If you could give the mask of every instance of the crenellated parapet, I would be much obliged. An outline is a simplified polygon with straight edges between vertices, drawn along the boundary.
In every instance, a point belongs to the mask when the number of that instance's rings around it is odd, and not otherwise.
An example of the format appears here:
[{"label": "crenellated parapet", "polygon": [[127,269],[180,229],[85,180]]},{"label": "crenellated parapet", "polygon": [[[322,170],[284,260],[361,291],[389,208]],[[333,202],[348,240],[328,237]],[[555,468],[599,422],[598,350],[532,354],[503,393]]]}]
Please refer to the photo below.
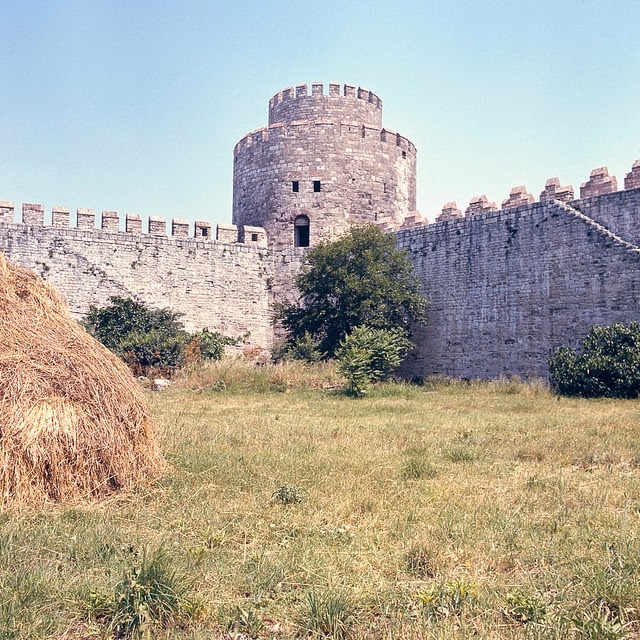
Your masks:
[{"label": "crenellated parapet", "polygon": [[640,188],[640,159],[635,161],[630,172],[625,176],[624,185],[626,190]]},{"label": "crenellated parapet", "polygon": [[440,214],[436,219],[436,222],[442,222],[462,218],[463,216],[455,201],[451,201],[444,205]]},{"label": "crenellated parapet", "polygon": [[[615,176],[609,175],[608,167],[600,167],[591,171],[589,180],[581,185],[580,192],[580,200],[589,199],[618,192],[618,184]],[[575,197],[572,185],[562,186],[558,176],[547,179],[544,190],[540,193],[539,202],[579,202]],[[501,209],[513,209],[527,206],[536,202],[535,197],[527,191],[526,187],[522,185],[511,189],[509,196],[501,202]],[[497,210],[496,204],[488,199],[486,195],[474,197],[465,211],[466,216],[478,215]],[[632,169],[625,177],[624,184],[624,190],[640,188],[640,160],[636,160],[633,164]],[[436,217],[435,222],[440,222],[457,218],[462,216],[455,202],[451,202],[444,205],[441,213]]]},{"label": "crenellated parapet", "polygon": [[292,136],[299,137],[305,137],[311,140],[329,137],[341,139],[345,147],[359,139],[376,143],[384,143],[397,148],[400,153],[404,151],[415,155],[416,147],[409,139],[396,132],[386,128],[378,129],[348,122],[334,122],[301,120],[285,124],[280,123],[257,129],[247,134],[237,142],[234,148],[234,156],[236,157],[247,151],[251,151],[253,147],[258,147],[257,151],[262,152],[262,147],[268,148],[274,145],[286,143]]},{"label": "crenellated parapet", "polygon": [[592,170],[589,180],[581,185],[580,190],[580,199],[589,198],[605,194],[612,193],[618,190],[617,181],[616,176],[610,176],[606,166]]},{"label": "crenellated parapet", "polygon": [[536,201],[533,195],[529,193],[524,185],[520,185],[512,188],[508,198],[502,201],[502,209],[508,209],[530,204]]},{"label": "crenellated parapet", "polygon": [[481,215],[490,211],[495,211],[498,209],[495,202],[489,201],[487,196],[484,194],[471,199],[470,203],[465,212],[466,217],[467,216]]},{"label": "crenellated parapet", "polygon": [[540,202],[550,202],[556,200],[564,202],[568,202],[574,199],[574,190],[572,185],[562,187],[558,177],[555,177],[548,179],[545,185],[545,189],[540,193]]},{"label": "crenellated parapet", "polygon": [[329,83],[326,94],[323,83],[312,83],[310,94],[306,83],[293,87],[289,87],[275,94],[269,102],[268,124],[291,123],[295,121],[306,121],[355,122],[377,128],[381,128],[382,114],[382,102],[379,97],[367,89],[346,84],[341,88],[340,84]]},{"label": "crenellated parapet", "polygon": [[225,243],[244,244],[267,248],[266,234],[263,228],[252,226],[218,225],[213,232],[211,223],[204,221],[195,221],[193,236],[190,235],[190,224],[188,220],[174,217],[169,224],[170,235],[167,235],[167,221],[164,217],[148,216],[143,234],[143,217],[138,214],[126,214],[124,220],[124,231],[120,231],[120,215],[117,211],[103,210],[97,222],[94,209],[82,208],[77,209],[75,226],[70,225],[70,211],[68,207],[54,206],[51,210],[51,223],[45,225],[45,208],[42,204],[26,203],[21,206],[19,220],[14,223],[15,211],[14,203],[9,201],[0,201],[0,223],[42,229],[44,233],[48,230],[62,230],[83,232],[84,236],[95,234],[96,239],[102,241],[112,234],[118,234],[120,239],[137,236],[205,242],[215,241]]}]

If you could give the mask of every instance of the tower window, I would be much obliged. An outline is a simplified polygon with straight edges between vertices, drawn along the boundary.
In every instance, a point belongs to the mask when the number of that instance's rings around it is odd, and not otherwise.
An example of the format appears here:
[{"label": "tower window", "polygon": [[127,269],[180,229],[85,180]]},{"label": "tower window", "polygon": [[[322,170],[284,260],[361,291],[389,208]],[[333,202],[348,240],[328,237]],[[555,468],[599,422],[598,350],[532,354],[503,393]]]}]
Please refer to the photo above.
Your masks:
[{"label": "tower window", "polygon": [[294,193],[298,193],[299,191],[299,181],[293,181],[292,184],[292,190]]},{"label": "tower window", "polygon": [[309,219],[306,215],[299,215],[294,222],[294,247],[310,247]]},{"label": "tower window", "polygon": [[208,233],[209,229],[205,227],[202,227],[201,229],[202,237],[208,237]]},{"label": "tower window", "polygon": [[402,153],[402,158],[405,159],[406,159],[407,155],[406,151],[403,150]]},{"label": "tower window", "polygon": [[251,236],[251,241],[253,242],[257,242],[258,240],[258,234],[256,233],[252,233]]},{"label": "tower window", "polygon": [[313,181],[313,191],[316,192],[320,192],[321,190],[321,182],[320,180],[317,180]]}]

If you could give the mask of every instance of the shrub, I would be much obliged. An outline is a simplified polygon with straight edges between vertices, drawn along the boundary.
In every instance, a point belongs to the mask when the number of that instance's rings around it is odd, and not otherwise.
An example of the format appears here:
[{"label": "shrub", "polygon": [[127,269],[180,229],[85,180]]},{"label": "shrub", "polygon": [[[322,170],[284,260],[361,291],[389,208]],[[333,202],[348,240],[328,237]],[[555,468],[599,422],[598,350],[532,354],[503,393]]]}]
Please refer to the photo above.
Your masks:
[{"label": "shrub", "polygon": [[555,350],[548,360],[550,377],[552,388],[559,394],[569,396],[625,398],[636,398],[640,393],[640,323],[632,322],[628,324],[615,324],[608,326],[596,326],[591,329],[577,350],[564,346]]},{"label": "shrub", "polygon": [[167,309],[151,309],[140,303],[130,299],[115,296],[110,298],[110,304],[100,308],[92,306],[83,323],[85,328],[97,339],[127,363],[136,375],[145,375],[159,373],[169,375],[186,363],[193,363],[205,360],[216,360],[222,357],[226,345],[239,343],[243,338],[229,338],[205,328],[193,334],[188,334],[180,320],[180,315]]},{"label": "shrub", "polygon": [[312,363],[317,363],[324,359],[325,354],[320,351],[318,343],[309,332],[304,332],[302,335],[294,338],[290,341],[285,343],[278,349],[274,351],[273,357],[276,362],[283,361],[300,361]]},{"label": "shrub", "polygon": [[389,330],[372,328],[367,326],[356,327],[341,343],[336,353],[338,364],[338,371],[347,379],[347,391],[358,397],[366,394],[369,384],[389,379],[392,373],[400,364],[412,345],[402,330],[396,329]]}]

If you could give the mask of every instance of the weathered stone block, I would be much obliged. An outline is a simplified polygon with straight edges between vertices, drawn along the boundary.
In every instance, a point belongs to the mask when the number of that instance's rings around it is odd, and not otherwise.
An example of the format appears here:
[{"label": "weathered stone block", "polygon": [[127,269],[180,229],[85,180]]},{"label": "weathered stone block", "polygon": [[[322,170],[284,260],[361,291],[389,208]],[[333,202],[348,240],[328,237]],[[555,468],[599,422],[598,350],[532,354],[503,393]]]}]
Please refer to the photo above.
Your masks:
[{"label": "weathered stone block", "polygon": [[625,189],[633,189],[640,188],[640,159],[634,162],[631,172],[626,174],[624,183],[625,185]]},{"label": "weathered stone block", "polygon": [[188,238],[189,236],[189,222],[184,219],[172,219],[172,228],[171,233],[173,237]]},{"label": "weathered stone block", "polygon": [[40,204],[26,203],[22,205],[22,221],[25,225],[36,226],[42,226],[44,223],[44,207]]},{"label": "weathered stone block", "polygon": [[85,230],[87,231],[95,229],[95,213],[94,209],[84,208],[78,208],[77,211],[77,225],[76,225],[79,230]]},{"label": "weathered stone block", "polygon": [[14,203],[9,201],[0,201],[0,222],[5,222],[12,223],[14,220]]},{"label": "weathered stone block", "polygon": [[70,211],[68,207],[56,206],[52,208],[52,226],[59,228],[69,228],[70,224]]},{"label": "weathered stone block", "polygon": [[237,243],[239,238],[238,233],[238,227],[235,225],[230,225],[218,224],[216,231],[216,240],[220,242],[231,243]]},{"label": "weathered stone block", "polygon": [[149,216],[148,223],[148,233],[152,235],[166,236],[167,227],[166,226],[166,220],[164,217],[154,216]]},{"label": "weathered stone block", "polygon": [[101,229],[105,231],[114,232],[119,232],[119,216],[118,212],[112,211],[103,210],[101,217]]}]

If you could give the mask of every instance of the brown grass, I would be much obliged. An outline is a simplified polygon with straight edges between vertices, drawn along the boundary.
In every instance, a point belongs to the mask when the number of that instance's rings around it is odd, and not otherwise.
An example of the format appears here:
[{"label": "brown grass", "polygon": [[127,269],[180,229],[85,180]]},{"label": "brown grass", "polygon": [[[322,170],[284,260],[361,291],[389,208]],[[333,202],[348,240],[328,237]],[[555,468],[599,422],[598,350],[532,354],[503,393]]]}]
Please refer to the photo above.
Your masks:
[{"label": "brown grass", "polygon": [[9,265],[0,253],[0,504],[4,507],[55,501],[68,503],[100,498],[117,489],[131,489],[141,481],[158,475],[165,464],[158,447],[146,400],[126,366],[71,319],[64,301],[54,289],[30,271]]}]

